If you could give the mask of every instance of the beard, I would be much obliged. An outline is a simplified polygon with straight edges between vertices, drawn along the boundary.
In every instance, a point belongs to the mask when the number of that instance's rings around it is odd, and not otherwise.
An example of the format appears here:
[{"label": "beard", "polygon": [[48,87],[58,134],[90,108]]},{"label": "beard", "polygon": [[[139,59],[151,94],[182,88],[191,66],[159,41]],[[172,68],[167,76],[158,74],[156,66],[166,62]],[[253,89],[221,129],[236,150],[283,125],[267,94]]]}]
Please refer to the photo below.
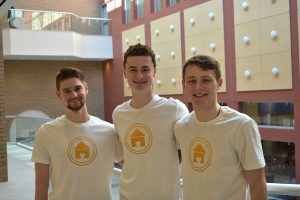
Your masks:
[{"label": "beard", "polygon": [[84,105],[85,104],[81,101],[83,100],[80,100],[80,103],[75,105],[73,105],[70,103],[68,103],[68,105],[66,107],[71,110],[73,111],[77,111],[81,109]]}]

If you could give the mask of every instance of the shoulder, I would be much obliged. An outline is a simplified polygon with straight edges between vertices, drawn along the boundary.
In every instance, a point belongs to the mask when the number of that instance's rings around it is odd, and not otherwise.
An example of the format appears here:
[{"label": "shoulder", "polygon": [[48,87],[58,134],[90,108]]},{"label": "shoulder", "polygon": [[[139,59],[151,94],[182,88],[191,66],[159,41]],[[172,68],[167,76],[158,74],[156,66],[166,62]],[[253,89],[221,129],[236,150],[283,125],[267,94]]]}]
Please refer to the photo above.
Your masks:
[{"label": "shoulder", "polygon": [[234,109],[227,106],[222,106],[222,112],[223,112],[227,115],[233,117],[239,117],[244,119],[245,118],[249,118],[249,116]]},{"label": "shoulder", "polygon": [[192,112],[190,113],[184,117],[178,120],[175,125],[175,129],[177,129],[181,127],[185,126],[191,122],[194,114],[194,112]]},{"label": "shoulder", "polygon": [[253,122],[254,120],[246,114],[240,112],[234,109],[227,106],[223,106],[222,108],[222,112],[224,112],[224,116],[227,120],[228,119],[236,121],[239,121],[241,123]]},{"label": "shoulder", "polygon": [[47,122],[40,126],[42,127],[40,128],[45,128],[43,129],[48,128],[59,127],[64,125],[66,121],[65,118],[64,114],[63,116],[61,116],[57,118]]},{"label": "shoulder", "polygon": [[91,116],[91,121],[92,123],[100,126],[105,127],[112,129],[114,129],[114,125],[111,123],[103,120],[97,117],[93,116]]},{"label": "shoulder", "polygon": [[130,101],[132,100],[128,100],[128,101],[122,103],[117,106],[116,107],[113,111],[113,114],[119,112],[123,111],[124,110],[128,110],[128,106],[130,105]]},{"label": "shoulder", "polygon": [[185,104],[179,100],[177,99],[175,99],[171,97],[167,99],[168,98],[161,97],[164,104],[166,104],[166,105],[178,108],[183,108],[187,109]]}]

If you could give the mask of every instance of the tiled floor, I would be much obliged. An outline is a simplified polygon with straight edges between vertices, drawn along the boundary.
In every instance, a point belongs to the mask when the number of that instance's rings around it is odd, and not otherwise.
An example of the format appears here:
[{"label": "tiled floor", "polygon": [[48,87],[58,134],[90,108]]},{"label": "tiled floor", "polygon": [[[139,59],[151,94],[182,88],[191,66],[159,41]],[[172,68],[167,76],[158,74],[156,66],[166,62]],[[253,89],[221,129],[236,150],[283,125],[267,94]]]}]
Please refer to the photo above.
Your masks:
[{"label": "tiled floor", "polygon": [[[13,144],[7,144],[8,160],[8,182],[0,183],[0,200],[34,200],[34,163],[30,162],[31,156],[31,151],[15,145]],[[115,176],[114,175],[112,183],[113,195],[113,200],[119,200],[119,195],[118,191],[119,187],[119,177]]]}]

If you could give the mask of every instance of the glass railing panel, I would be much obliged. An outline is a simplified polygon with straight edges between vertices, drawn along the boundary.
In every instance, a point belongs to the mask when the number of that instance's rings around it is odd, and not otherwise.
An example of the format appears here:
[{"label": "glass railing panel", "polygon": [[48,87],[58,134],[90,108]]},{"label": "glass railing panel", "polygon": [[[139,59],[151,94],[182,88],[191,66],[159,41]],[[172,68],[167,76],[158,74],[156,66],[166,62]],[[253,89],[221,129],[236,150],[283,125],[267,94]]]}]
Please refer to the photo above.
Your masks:
[{"label": "glass railing panel", "polygon": [[11,9],[11,16],[9,19],[9,27],[12,28],[42,31],[40,30],[63,31],[72,31],[83,34],[92,35],[110,35],[110,26],[111,22],[109,19],[99,18],[80,17],[72,13],[62,12],[41,11],[35,10]]},{"label": "glass railing panel", "polygon": [[[273,183],[292,184],[292,185],[296,184],[296,179],[295,156],[295,145],[293,142],[289,142],[271,141],[263,140],[262,143],[266,164],[265,170],[267,182],[272,184]],[[276,194],[269,194],[268,197],[269,200],[296,200],[296,197],[291,195],[283,195],[274,193]]]},{"label": "glass railing panel", "polygon": [[294,126],[294,104],[291,102],[242,102],[243,112],[251,117],[256,121],[258,125],[265,126],[273,126],[289,128],[293,128]]},{"label": "glass railing panel", "polygon": [[16,142],[32,147],[34,143],[34,139],[36,134],[36,132],[40,127],[42,125],[47,122],[51,120],[51,119],[34,118],[28,117],[15,117],[13,124],[14,122],[15,124],[16,138]]}]

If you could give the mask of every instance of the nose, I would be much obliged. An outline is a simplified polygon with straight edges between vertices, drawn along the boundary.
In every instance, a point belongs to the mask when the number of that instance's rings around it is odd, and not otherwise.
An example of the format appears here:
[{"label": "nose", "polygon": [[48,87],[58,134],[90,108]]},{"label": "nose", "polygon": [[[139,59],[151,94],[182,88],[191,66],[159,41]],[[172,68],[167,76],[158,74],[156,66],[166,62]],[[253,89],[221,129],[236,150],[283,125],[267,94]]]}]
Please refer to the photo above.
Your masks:
[{"label": "nose", "polygon": [[140,79],[143,78],[143,73],[140,71],[138,71],[136,75],[136,77]]},{"label": "nose", "polygon": [[78,95],[76,91],[74,90],[73,89],[70,93],[70,97],[77,97]]},{"label": "nose", "polygon": [[202,85],[201,81],[197,81],[195,89],[198,91],[198,90],[202,90],[203,89],[203,85]]}]

